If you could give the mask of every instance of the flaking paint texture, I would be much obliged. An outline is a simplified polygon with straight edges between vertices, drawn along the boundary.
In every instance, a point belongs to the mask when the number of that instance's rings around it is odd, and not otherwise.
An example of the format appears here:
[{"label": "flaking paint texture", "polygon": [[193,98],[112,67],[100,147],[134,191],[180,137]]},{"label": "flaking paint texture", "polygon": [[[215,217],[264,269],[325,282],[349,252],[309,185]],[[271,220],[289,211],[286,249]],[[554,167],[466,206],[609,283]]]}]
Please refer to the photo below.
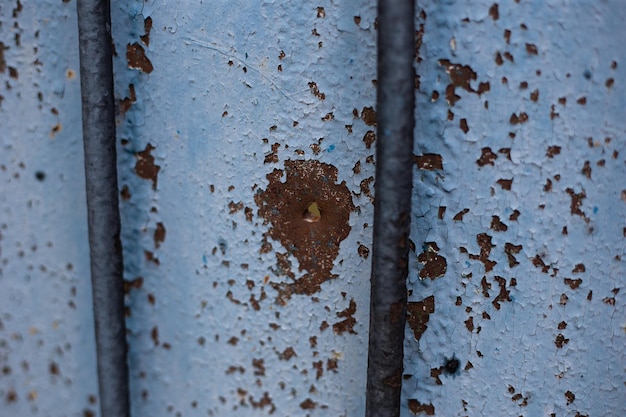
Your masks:
[{"label": "flaking paint texture", "polygon": [[91,293],[81,126],[80,89],[76,11],[75,2],[10,0],[0,4],[0,416],[96,416],[98,407],[95,348]]},{"label": "flaking paint texture", "polygon": [[[157,0],[113,2],[112,14],[121,208],[123,226],[131,396],[133,416],[362,416],[364,412],[376,133],[375,2],[190,2]],[[626,227],[625,142],[624,7],[619,1],[418,2],[416,20],[416,141],[402,416],[618,416],[626,413],[624,274]],[[62,415],[99,416],[91,308],[82,155],[75,1],[23,2],[15,0],[0,7],[0,184],[0,416]]]},{"label": "flaking paint texture", "polygon": [[[623,415],[626,411],[626,327],[623,292],[626,284],[624,263],[626,203],[623,197],[626,147],[624,52],[621,41],[626,34],[623,25],[626,9],[621,2],[520,1],[510,2],[419,2],[417,23],[419,44],[416,72],[418,76],[412,233],[412,264],[409,277],[409,315],[405,343],[405,370],[403,389],[403,415],[454,416],[574,416]],[[447,267],[439,277],[432,272],[437,256],[446,260]]]},{"label": "flaking paint texture", "polygon": [[112,13],[115,60],[116,98],[119,104],[118,123],[124,250],[128,288],[126,298],[133,415],[216,416],[356,416],[364,414],[367,359],[370,260],[375,138],[375,2],[310,3],[237,1],[200,3],[178,2],[116,2]]}]

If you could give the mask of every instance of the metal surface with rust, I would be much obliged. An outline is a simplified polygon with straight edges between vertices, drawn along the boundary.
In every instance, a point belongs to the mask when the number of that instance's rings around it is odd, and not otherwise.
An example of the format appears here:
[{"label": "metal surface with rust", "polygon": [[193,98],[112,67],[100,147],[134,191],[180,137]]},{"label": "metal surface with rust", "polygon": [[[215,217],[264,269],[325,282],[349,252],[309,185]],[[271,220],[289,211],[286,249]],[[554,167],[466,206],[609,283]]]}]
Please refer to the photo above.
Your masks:
[{"label": "metal surface with rust", "polygon": [[75,3],[56,1],[23,2],[15,0],[2,2],[0,9],[0,318],[0,416],[96,416],[99,408],[91,292],[81,120],[78,36]]},{"label": "metal surface with rust", "polygon": [[[373,2],[193,2],[115,2],[113,13],[120,187],[133,416],[263,415],[363,416],[365,406],[366,355],[374,180],[375,112],[375,8]],[[624,233],[626,213],[625,156],[626,61],[623,48],[625,9],[620,1],[536,1],[492,2],[423,2],[417,5],[416,68],[417,120],[413,203],[402,415],[470,416],[495,415],[579,417],[625,414]],[[98,407],[82,153],[75,1],[12,2],[0,7],[0,312],[0,416],[96,416]],[[354,209],[347,204],[328,253],[336,254],[329,278],[312,294],[293,293],[281,306],[275,285],[289,286],[309,272],[260,213],[255,197],[267,192],[274,169],[284,171],[273,183],[288,184],[286,161],[314,161],[336,168],[336,180],[326,184],[331,190],[345,182]],[[318,227],[328,210],[317,200],[320,220],[310,202],[301,213],[302,227]]]},{"label": "metal surface with rust", "polygon": [[364,414],[366,371],[375,133],[375,3],[350,2],[309,4],[297,2],[249,1],[197,3],[173,2],[118,2],[112,13],[115,48],[116,92],[120,107],[119,124],[123,240],[126,269],[132,405],[134,415],[267,415],[356,416]]},{"label": "metal surface with rust", "polygon": [[418,13],[418,74],[415,194],[412,223],[412,247],[403,404],[405,415],[464,416],[516,415],[527,416],[573,416],[624,415],[626,408],[624,289],[626,273],[624,263],[626,202],[624,184],[626,147],[624,109],[626,102],[626,55],[621,44],[625,31],[626,6],[618,1],[597,2],[523,1],[510,2],[420,2]]}]

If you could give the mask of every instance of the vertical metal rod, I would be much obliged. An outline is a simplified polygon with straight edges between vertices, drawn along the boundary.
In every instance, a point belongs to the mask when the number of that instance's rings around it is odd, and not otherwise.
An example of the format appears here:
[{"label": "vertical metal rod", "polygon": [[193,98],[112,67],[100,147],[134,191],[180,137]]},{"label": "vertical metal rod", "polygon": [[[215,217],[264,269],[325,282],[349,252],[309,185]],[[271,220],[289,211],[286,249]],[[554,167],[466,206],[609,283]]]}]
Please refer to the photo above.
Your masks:
[{"label": "vertical metal rod", "polygon": [[411,212],[412,166],[414,117],[414,79],[415,11],[414,0],[378,0],[378,49],[376,172],[370,316],[366,411],[366,417],[398,417],[400,412],[400,400],[403,365],[403,346],[407,295],[406,290],[406,279],[408,271],[408,236]]},{"label": "vertical metal rod", "polygon": [[77,0],[78,18],[83,132],[91,270],[97,354],[97,361],[101,417],[129,417],[128,374],[123,285],[123,263],[120,236],[120,219],[118,203],[118,190],[116,160],[116,136],[114,111],[110,4],[108,0]]}]

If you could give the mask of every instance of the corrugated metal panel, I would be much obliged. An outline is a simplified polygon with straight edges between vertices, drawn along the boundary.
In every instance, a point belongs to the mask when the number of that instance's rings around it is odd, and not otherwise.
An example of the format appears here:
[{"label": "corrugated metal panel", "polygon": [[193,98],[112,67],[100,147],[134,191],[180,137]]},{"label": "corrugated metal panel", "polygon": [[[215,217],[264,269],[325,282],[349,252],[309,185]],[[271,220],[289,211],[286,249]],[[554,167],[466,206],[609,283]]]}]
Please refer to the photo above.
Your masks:
[{"label": "corrugated metal panel", "polygon": [[[273,2],[135,2],[115,3],[112,13],[119,129],[119,163],[128,305],[132,406],[134,416],[277,415],[361,416],[364,412],[375,133],[375,4],[354,1],[286,4]],[[623,24],[626,10],[619,2],[513,2],[505,4],[483,2],[418,4],[416,44],[418,82],[414,199],[403,415],[545,415],[549,416],[622,415],[625,409],[624,232],[624,120]],[[73,2],[14,3],[0,8],[0,53],[2,148],[0,155],[0,415],[98,415],[83,177],[75,6]]]},{"label": "corrugated metal panel", "polygon": [[2,128],[0,141],[0,416],[86,416],[95,414],[98,388],[95,376],[95,355],[87,238],[80,110],[80,90],[75,6],[71,3],[4,1],[0,10],[0,124]]},{"label": "corrugated metal panel", "polygon": [[[126,113],[120,115],[121,163],[123,234],[128,279],[134,283],[129,290],[129,331],[133,408],[135,415],[260,415],[361,415],[364,409],[369,293],[369,243],[371,234],[374,137],[375,65],[374,3],[311,4],[238,1],[218,3],[131,3],[113,11],[118,94]],[[304,218],[310,203],[317,203],[322,217],[317,223]]]},{"label": "corrugated metal panel", "polygon": [[622,415],[626,409],[624,290],[624,185],[625,163],[624,84],[623,22],[626,10],[621,2],[561,2],[523,1],[497,4],[490,2],[430,2],[422,8],[417,124],[418,168],[415,184],[413,237],[416,247],[413,272],[409,278],[412,329],[407,332],[405,362],[405,405],[416,414],[446,416],[487,416],[498,415],[549,416]]}]

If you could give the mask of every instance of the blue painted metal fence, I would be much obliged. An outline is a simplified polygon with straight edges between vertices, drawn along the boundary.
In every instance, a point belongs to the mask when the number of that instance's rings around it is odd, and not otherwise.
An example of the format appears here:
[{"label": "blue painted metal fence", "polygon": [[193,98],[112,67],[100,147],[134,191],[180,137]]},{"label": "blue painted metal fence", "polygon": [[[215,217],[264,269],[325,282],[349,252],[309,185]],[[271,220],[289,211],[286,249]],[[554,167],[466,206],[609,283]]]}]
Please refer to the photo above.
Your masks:
[{"label": "blue painted metal fence", "polygon": [[[112,10],[122,230],[125,264],[131,407],[134,416],[269,415],[360,416],[364,414],[376,134],[376,14],[374,2],[265,2],[128,1],[115,3]],[[624,7],[620,1],[522,1],[418,2],[416,8],[416,139],[402,415],[471,416],[620,416],[626,411],[626,342],[624,242],[626,234],[625,136]],[[0,416],[99,416],[82,154],[76,11],[74,1],[14,2],[0,8]]]}]

